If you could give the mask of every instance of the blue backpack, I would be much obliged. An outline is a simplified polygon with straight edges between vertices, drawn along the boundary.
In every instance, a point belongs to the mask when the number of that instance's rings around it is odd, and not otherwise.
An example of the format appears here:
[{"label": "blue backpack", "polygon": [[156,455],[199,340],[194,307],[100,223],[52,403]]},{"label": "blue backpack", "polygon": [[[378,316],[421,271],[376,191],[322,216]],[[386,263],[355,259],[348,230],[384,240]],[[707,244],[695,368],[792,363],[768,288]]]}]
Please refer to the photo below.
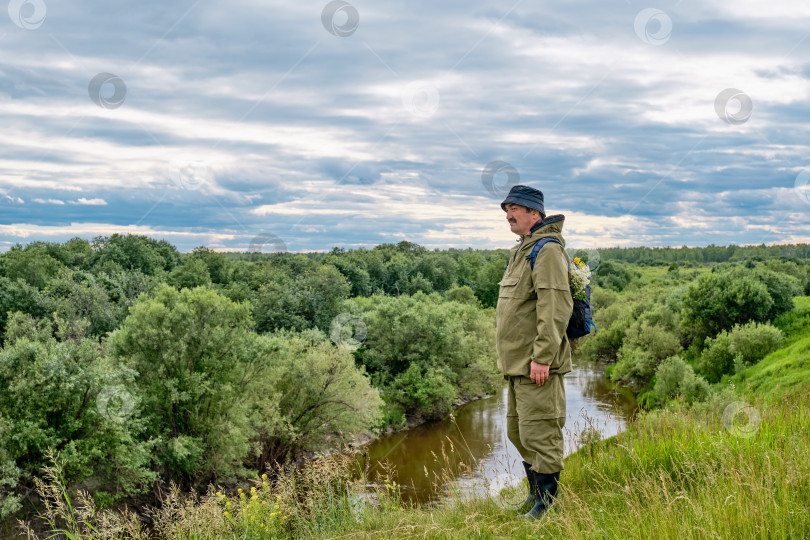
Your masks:
[{"label": "blue backpack", "polygon": [[[596,334],[597,328],[592,318],[592,312],[590,302],[590,284],[586,288],[587,301],[582,300],[577,298],[573,298],[574,305],[572,315],[567,326],[566,333],[571,340],[583,337],[591,333],[591,328]],[[554,242],[563,245],[559,241],[553,238],[547,237],[539,240],[535,243],[530,254],[526,256],[530,263],[531,269],[533,270],[536,258],[540,250],[549,242]],[[573,297],[573,288],[571,291]]]}]

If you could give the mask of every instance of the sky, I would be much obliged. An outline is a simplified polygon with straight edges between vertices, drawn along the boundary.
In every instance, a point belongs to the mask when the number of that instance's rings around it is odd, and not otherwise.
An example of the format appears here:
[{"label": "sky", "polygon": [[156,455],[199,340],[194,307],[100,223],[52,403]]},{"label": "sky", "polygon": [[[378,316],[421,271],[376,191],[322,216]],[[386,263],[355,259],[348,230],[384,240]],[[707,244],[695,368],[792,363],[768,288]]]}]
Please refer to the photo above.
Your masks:
[{"label": "sky", "polygon": [[810,242],[810,131],[810,3],[797,1],[713,0],[580,2],[523,0],[422,2],[214,0],[133,1],[10,0],[0,23],[0,252],[18,243],[131,233],[167,240],[185,252],[202,245],[219,251],[322,251],[408,241],[430,248],[510,248],[516,240],[499,205],[512,185],[529,185],[544,192],[546,213],[566,215],[563,233],[569,247],[718,245]]}]

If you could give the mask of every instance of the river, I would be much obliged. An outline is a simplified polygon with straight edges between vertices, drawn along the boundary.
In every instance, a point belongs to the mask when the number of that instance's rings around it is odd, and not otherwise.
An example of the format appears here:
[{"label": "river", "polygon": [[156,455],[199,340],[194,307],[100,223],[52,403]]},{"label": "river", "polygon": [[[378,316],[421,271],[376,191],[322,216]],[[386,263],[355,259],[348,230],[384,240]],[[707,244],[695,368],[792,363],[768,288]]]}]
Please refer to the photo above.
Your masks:
[{"label": "river", "polygon": [[[402,497],[405,502],[437,504],[457,494],[462,496],[495,494],[508,485],[514,485],[524,477],[520,456],[506,438],[505,417],[506,385],[490,397],[474,401],[457,409],[452,417],[418,426],[410,430],[381,438],[369,444],[361,457],[371,478],[381,471],[384,463],[391,468],[393,479],[402,486]],[[636,402],[631,392],[606,380],[604,365],[575,358],[573,370],[564,377],[567,406],[567,415],[564,430],[566,456],[577,449],[582,431],[589,427],[597,429],[603,438],[614,435],[624,429],[636,409]]]}]

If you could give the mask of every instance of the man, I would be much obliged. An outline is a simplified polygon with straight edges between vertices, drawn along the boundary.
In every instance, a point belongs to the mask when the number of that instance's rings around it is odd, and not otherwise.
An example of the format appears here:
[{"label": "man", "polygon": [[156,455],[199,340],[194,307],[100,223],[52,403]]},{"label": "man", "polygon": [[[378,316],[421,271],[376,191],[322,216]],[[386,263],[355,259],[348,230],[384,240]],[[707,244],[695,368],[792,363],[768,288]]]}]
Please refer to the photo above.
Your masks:
[{"label": "man", "polygon": [[[571,350],[566,330],[573,308],[568,278],[569,257],[564,250],[564,241],[561,235],[564,219],[563,215],[545,216],[543,192],[527,186],[516,185],[501,204],[513,233],[520,236],[520,243],[510,250],[510,258],[500,285],[496,314],[496,343],[498,366],[508,383],[507,422],[507,435],[521,455],[529,483],[530,493],[520,512],[530,511],[523,516],[538,518],[546,511],[556,496],[560,472],[563,467],[563,428],[566,411],[563,375],[571,371]],[[538,240],[550,237],[561,243],[547,242],[537,254],[533,270],[527,257]]]}]

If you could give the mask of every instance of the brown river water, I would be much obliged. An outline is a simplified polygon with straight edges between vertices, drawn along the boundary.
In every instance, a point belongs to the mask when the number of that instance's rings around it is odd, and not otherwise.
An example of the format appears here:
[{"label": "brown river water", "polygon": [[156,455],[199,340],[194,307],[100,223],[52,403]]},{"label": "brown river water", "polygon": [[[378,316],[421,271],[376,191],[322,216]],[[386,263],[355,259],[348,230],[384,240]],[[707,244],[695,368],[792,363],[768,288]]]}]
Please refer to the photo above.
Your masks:
[{"label": "brown river water", "polygon": [[[393,479],[401,485],[402,501],[424,504],[438,504],[457,496],[478,496],[497,493],[504,487],[517,484],[524,476],[521,458],[506,437],[505,420],[506,385],[490,397],[474,401],[458,408],[452,416],[443,420],[424,424],[407,431],[394,434],[371,442],[358,457],[367,471],[367,478],[374,479],[384,466],[390,467]],[[636,411],[636,402],[631,392],[605,379],[605,365],[575,358],[573,371],[564,376],[567,406],[567,415],[564,431],[566,456],[579,448],[580,433],[586,428],[596,428],[604,439],[622,431]]]}]

